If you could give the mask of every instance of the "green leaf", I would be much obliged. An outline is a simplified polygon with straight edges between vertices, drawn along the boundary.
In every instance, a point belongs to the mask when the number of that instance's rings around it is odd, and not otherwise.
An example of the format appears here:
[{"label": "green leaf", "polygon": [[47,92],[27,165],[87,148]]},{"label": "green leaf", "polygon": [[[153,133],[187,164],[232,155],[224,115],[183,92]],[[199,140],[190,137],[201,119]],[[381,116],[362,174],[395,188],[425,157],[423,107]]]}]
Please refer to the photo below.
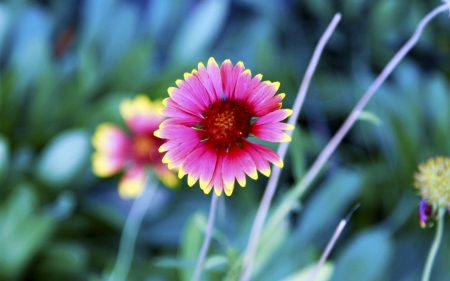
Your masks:
[{"label": "green leaf", "polygon": [[[316,265],[317,264],[312,264],[294,273],[288,277],[282,280],[283,281],[304,281],[308,280],[308,279],[312,273]],[[314,279],[314,281],[329,281],[334,270],[334,266],[332,263],[326,262],[321,266]]]},{"label": "green leaf", "polygon": [[86,130],[70,130],[61,133],[54,137],[44,150],[41,155],[36,168],[36,173],[38,178],[47,184],[54,187],[60,187],[70,183],[88,163],[89,156],[91,149],[89,139],[90,137]]},{"label": "green leaf", "polygon": [[181,280],[190,281],[193,275],[195,263],[198,257],[201,247],[207,223],[206,215],[200,212],[196,212],[188,219],[183,231],[182,238],[180,245],[179,254],[179,258],[182,260],[187,261],[193,266],[179,268],[179,272]]},{"label": "green leaf", "polygon": [[353,238],[336,260],[336,270],[333,275],[332,281],[338,281],[342,280],[351,281],[361,281],[359,280],[369,281],[384,280],[385,275],[388,271],[391,262],[393,251],[393,241],[391,240],[387,231],[379,230],[371,230],[358,235],[354,240]]}]

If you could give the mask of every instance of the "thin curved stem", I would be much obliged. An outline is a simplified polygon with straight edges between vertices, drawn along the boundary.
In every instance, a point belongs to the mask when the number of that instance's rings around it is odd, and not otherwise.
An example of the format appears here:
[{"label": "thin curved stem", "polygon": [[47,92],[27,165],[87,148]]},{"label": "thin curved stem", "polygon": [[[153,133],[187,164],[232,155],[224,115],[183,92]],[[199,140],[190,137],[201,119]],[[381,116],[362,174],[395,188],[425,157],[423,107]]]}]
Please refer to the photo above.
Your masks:
[{"label": "thin curved stem", "polygon": [[[241,281],[246,281],[250,279],[253,262],[256,252],[262,230],[274,193],[275,193],[281,169],[278,167],[274,167],[266,189],[263,196],[262,201],[256,215],[251,231],[244,259],[243,269],[240,278]],[[303,79],[296,99],[293,108],[293,113],[287,122],[293,126],[297,120],[314,72],[326,43],[332,34],[335,28],[341,19],[341,16],[338,12],[334,17],[319,41]],[[281,143],[278,149],[277,153],[283,160],[288,148],[288,143]],[[288,134],[292,134],[291,130]]]},{"label": "thin curved stem", "polygon": [[295,205],[291,202],[295,202],[301,198],[317,175],[334,152],[342,140],[354,124],[361,112],[377,90],[384,82],[398,64],[404,57],[416,44],[425,26],[436,16],[442,12],[450,9],[450,4],[444,4],[434,9],[421,20],[412,36],[394,56],[358,102],[344,123],[333,137],[321,152],[311,167],[299,183],[289,192],[284,201],[274,212],[267,224],[266,228],[269,233],[275,229],[281,220],[286,217]]},{"label": "thin curved stem", "polygon": [[434,239],[427,258],[422,277],[421,281],[429,281],[430,279],[432,269],[435,258],[441,243],[443,233],[444,225],[444,219],[445,209],[441,208],[440,208],[438,212],[438,218],[435,235]]},{"label": "thin curved stem", "polygon": [[308,279],[308,281],[313,281],[323,264],[325,263],[326,259],[334,246],[336,242],[343,230],[347,222],[346,220],[341,220],[333,235],[328,244],[319,261],[314,268],[313,272],[311,274]]},{"label": "thin curved stem", "polygon": [[118,256],[112,272],[108,280],[111,281],[118,281],[127,280],[127,276],[129,272],[133,257],[136,239],[144,216],[156,191],[158,185],[150,180],[148,175],[145,186],[146,187],[142,195],[134,201],[125,223],[120,242]]},{"label": "thin curved stem", "polygon": [[208,220],[207,227],[204,239],[200,253],[197,260],[196,266],[192,280],[196,281],[200,280],[203,265],[208,251],[214,227],[215,214],[217,207],[216,209],[218,197],[213,191],[211,202]]},{"label": "thin curved stem", "polygon": [[322,267],[326,260],[326,259],[333,248],[336,242],[343,230],[350,218],[354,211],[358,208],[359,208],[360,204],[358,202],[358,204],[354,206],[350,212],[348,214],[345,219],[342,219],[338,225],[332,237],[328,243],[325,250],[322,255],[320,259],[314,268],[313,272],[309,275],[308,281],[313,281],[318,273],[320,268]]}]

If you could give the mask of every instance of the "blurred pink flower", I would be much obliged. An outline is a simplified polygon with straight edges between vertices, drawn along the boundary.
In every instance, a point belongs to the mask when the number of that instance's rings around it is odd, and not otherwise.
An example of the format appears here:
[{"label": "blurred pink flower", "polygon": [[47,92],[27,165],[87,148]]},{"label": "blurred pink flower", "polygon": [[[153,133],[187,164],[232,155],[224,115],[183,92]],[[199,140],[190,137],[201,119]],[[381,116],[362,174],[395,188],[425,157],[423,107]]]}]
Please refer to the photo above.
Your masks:
[{"label": "blurred pink flower", "polygon": [[149,98],[143,95],[138,95],[134,100],[127,99],[122,102],[120,107],[120,111],[130,131],[129,135],[116,125],[109,123],[100,124],[92,137],[92,141],[95,151],[92,156],[93,173],[100,177],[108,177],[117,173],[123,170],[125,171],[119,183],[119,193],[122,198],[131,198],[138,197],[143,191],[147,170],[147,166],[151,168],[159,179],[166,185],[170,187],[175,187],[178,183],[178,179],[174,173],[170,171],[162,161],[163,155],[157,150],[165,141],[155,137],[153,133],[164,119],[158,112],[162,107],[161,102],[151,102]]}]

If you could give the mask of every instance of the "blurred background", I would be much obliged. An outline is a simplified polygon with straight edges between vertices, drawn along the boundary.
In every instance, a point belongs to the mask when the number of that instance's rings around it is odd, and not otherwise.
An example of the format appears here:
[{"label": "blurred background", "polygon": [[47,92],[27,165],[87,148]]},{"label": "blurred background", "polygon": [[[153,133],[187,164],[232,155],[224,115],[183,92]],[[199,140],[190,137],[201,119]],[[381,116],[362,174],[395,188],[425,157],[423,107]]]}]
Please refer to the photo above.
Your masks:
[{"label": "blurred background", "polygon": [[[93,150],[90,139],[97,125],[103,122],[112,122],[125,126],[118,109],[121,100],[143,92],[153,98],[164,98],[176,81],[213,55],[219,64],[225,59],[244,62],[254,75],[261,73],[264,80],[279,81],[286,96],[283,108],[291,107],[316,43],[335,13],[341,11],[343,18],[323,54],[296,127],[273,204],[278,205],[286,191],[295,186],[317,155],[342,123],[359,98],[390,59],[412,34],[419,20],[441,1],[407,0],[202,0],[84,0],[50,1],[0,1],[0,280],[104,280],[110,273],[116,260],[122,228],[133,201],[121,199],[117,192],[118,177],[99,179],[91,171],[90,156]],[[435,229],[420,229],[417,217],[418,195],[412,184],[417,164],[432,156],[450,154],[450,22],[447,15],[440,15],[426,28],[421,40],[372,99],[364,114],[341,144],[324,171],[305,195],[285,225],[257,255],[253,280],[294,280],[297,273],[317,261],[338,223],[356,203],[361,203],[329,258],[330,280],[394,280],[398,281],[419,280]],[[138,235],[136,250],[128,280],[189,280],[203,236],[210,200],[197,185],[189,189],[185,179],[179,189],[159,188],[148,210]],[[246,189],[237,187],[231,197],[221,197],[214,236],[206,265],[205,280],[234,280],[239,271],[239,257],[246,245],[250,228],[267,181],[262,174],[257,181],[248,181]],[[449,280],[450,240],[443,238],[431,280]],[[443,235],[450,234],[447,226]]]}]

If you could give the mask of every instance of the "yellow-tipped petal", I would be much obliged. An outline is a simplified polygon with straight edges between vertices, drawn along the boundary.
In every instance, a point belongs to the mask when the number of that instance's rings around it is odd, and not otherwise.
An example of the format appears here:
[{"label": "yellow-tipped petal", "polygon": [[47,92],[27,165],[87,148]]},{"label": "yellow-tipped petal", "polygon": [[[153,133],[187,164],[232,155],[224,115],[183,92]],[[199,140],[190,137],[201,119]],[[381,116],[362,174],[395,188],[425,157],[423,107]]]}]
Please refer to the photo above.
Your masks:
[{"label": "yellow-tipped petal", "polygon": [[203,190],[205,194],[209,194],[211,192],[212,188],[212,187],[208,188],[204,188]]},{"label": "yellow-tipped petal", "polygon": [[190,175],[188,175],[188,181],[187,181],[189,186],[192,187],[197,181],[198,180]]},{"label": "yellow-tipped petal", "polygon": [[218,65],[214,58],[212,57],[211,56],[208,60],[208,64],[215,64],[217,67]]},{"label": "yellow-tipped petal", "polygon": [[102,153],[97,152],[92,154],[92,170],[95,175],[99,177],[107,177],[111,176],[116,173],[120,170],[121,166],[118,165],[110,161],[112,160]]},{"label": "yellow-tipped petal", "polygon": [[143,178],[138,176],[130,178],[124,177],[120,180],[118,188],[119,194],[123,199],[135,198],[139,197],[143,192],[144,188],[144,180]]},{"label": "yellow-tipped petal", "polygon": [[167,153],[163,156],[162,163],[165,163],[166,164],[171,162],[169,158]]},{"label": "yellow-tipped petal", "polygon": [[[178,87],[180,87],[180,86],[184,81],[185,80],[177,79],[175,82]],[[186,75],[186,74],[187,73],[183,74]]]},{"label": "yellow-tipped petal", "polygon": [[287,124],[287,128],[284,130],[292,130],[296,127],[290,124]]},{"label": "yellow-tipped petal", "polygon": [[100,150],[104,150],[105,144],[107,144],[112,131],[116,130],[118,127],[111,123],[103,123],[99,125],[98,125],[96,130],[94,134],[91,139],[91,142],[94,148]]},{"label": "yellow-tipped petal", "polygon": [[280,86],[280,83],[278,82],[273,82],[272,84],[276,89],[277,92]]},{"label": "yellow-tipped petal", "polygon": [[126,120],[130,119],[134,114],[134,111],[132,101],[129,99],[124,99],[120,104],[120,113],[122,117]]},{"label": "yellow-tipped petal", "polygon": [[159,138],[162,138],[161,135],[160,129],[157,130],[153,132],[155,133],[153,133],[154,135],[155,136]]},{"label": "yellow-tipped petal", "polygon": [[224,184],[227,189],[232,190],[234,189],[235,180],[233,178],[233,181],[229,182],[228,182],[224,180]]},{"label": "yellow-tipped petal", "polygon": [[277,95],[281,97],[281,101],[282,100],[285,98],[286,94],[284,93],[280,93],[282,94]]},{"label": "yellow-tipped petal", "polygon": [[287,112],[287,116],[285,117],[288,117],[292,115],[293,111],[294,110],[288,109],[283,109]]},{"label": "yellow-tipped petal", "polygon": [[239,184],[241,187],[245,187],[246,185],[246,179],[244,176],[243,180],[237,180]]},{"label": "yellow-tipped petal", "polygon": [[247,74],[251,76],[251,70],[249,69],[245,69],[243,73],[243,74]]},{"label": "yellow-tipped petal", "polygon": [[160,153],[164,152],[168,150],[164,144],[162,145],[158,148],[158,152],[160,152]]},{"label": "yellow-tipped petal", "polygon": [[247,175],[254,180],[257,180],[258,178],[258,174],[256,168],[249,174]]},{"label": "yellow-tipped petal", "polygon": [[291,140],[291,138],[288,134],[284,133],[284,135],[283,139],[278,142],[290,142]]},{"label": "yellow-tipped petal", "polygon": [[170,163],[167,163],[168,169],[171,170],[175,168],[177,167],[172,165],[174,164]]},{"label": "yellow-tipped petal", "polygon": [[181,166],[178,172],[178,177],[181,179],[187,174],[182,168]]},{"label": "yellow-tipped petal", "polygon": [[237,65],[239,65],[243,68],[245,68],[244,63],[242,61],[238,61]]},{"label": "yellow-tipped petal", "polygon": [[159,176],[159,178],[164,185],[171,188],[174,188],[179,186],[180,181],[177,176],[172,172],[168,171]]},{"label": "yellow-tipped petal", "polygon": [[200,186],[201,189],[205,189],[208,185],[210,182],[211,181],[204,181],[200,178],[199,182]]},{"label": "yellow-tipped petal", "polygon": [[270,177],[271,171],[270,166],[269,168],[264,170],[260,170],[261,173],[267,177]]},{"label": "yellow-tipped petal", "polygon": [[272,163],[275,165],[281,168],[283,168],[284,164],[282,159],[280,157],[279,161]]},{"label": "yellow-tipped petal", "polygon": [[201,62],[199,62],[198,65],[198,69],[203,68],[205,68],[204,64]]},{"label": "yellow-tipped petal", "polygon": [[224,189],[224,191],[227,196],[231,196],[232,195],[233,189],[229,189],[231,190]]},{"label": "yellow-tipped petal", "polygon": [[225,59],[227,60],[224,60],[222,64],[228,63],[232,64],[230,59]]},{"label": "yellow-tipped petal", "polygon": [[222,194],[222,190],[220,189],[218,189],[214,188],[215,193],[218,197],[219,196]]},{"label": "yellow-tipped petal", "polygon": [[173,87],[169,87],[167,91],[170,97],[171,96],[172,96],[174,90],[178,88]]}]

